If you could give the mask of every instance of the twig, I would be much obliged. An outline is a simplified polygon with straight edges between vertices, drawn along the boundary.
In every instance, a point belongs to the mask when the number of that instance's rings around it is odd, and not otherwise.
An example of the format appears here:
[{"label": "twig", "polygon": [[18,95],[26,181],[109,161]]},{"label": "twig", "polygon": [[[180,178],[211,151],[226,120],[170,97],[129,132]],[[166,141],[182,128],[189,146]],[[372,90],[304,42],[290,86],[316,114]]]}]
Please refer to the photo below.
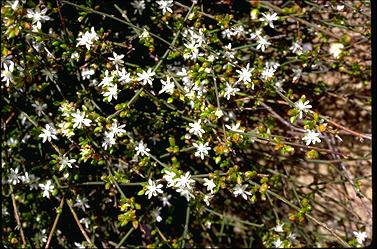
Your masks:
[{"label": "twig", "polygon": [[14,212],[14,213],[16,220],[18,228],[19,228],[22,242],[22,248],[26,248],[26,241],[22,226],[22,225],[18,212],[15,196],[13,192],[13,188],[10,184],[11,195],[12,201]]},{"label": "twig", "polygon": [[187,239],[188,227],[189,220],[190,214],[190,208],[189,203],[187,204],[186,215],[185,224],[183,233],[182,237],[182,241],[181,248],[184,248],[185,244],[185,240]]},{"label": "twig", "polygon": [[261,101],[258,102],[264,107],[272,114],[281,122],[285,125],[289,127],[294,130],[304,133],[306,133],[306,131],[305,130],[294,126],[288,122],[277,113],[269,106],[263,102]]},{"label": "twig", "polygon": [[71,201],[66,200],[67,205],[68,205],[73,216],[81,232],[90,246],[96,248],[95,244],[93,243],[92,242],[84,229],[81,224],[76,213],[73,208],[70,202]]},{"label": "twig", "polygon": [[62,210],[64,203],[65,197],[62,197],[59,207],[58,206],[58,211],[52,227],[48,237],[48,239],[45,246],[45,249],[48,249],[50,245],[51,240],[54,233],[60,217],[62,212]]},{"label": "twig", "polygon": [[134,227],[131,227],[130,229],[126,234],[116,246],[116,248],[120,248],[122,245],[134,230],[135,230]]}]

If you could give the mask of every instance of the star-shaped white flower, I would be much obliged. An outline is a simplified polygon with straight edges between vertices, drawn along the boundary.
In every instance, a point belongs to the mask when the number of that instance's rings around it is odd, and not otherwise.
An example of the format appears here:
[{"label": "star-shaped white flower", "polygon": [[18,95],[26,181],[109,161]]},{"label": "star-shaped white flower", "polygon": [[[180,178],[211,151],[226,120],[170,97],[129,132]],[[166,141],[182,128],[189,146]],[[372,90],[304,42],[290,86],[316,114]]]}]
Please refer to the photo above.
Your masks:
[{"label": "star-shaped white flower", "polygon": [[146,71],[141,72],[143,73],[137,73],[138,77],[137,80],[142,82],[140,83],[143,85],[144,85],[148,84],[152,86],[153,77],[155,74],[151,68],[150,68]]},{"label": "star-shaped white flower", "polygon": [[302,119],[302,116],[303,112],[308,112],[308,109],[312,108],[312,105],[309,105],[309,100],[307,100],[304,102],[303,103],[302,99],[300,99],[296,102],[295,102],[294,106],[299,110],[299,118]]},{"label": "star-shaped white flower", "polygon": [[266,48],[270,45],[272,44],[268,41],[268,40],[267,36],[261,37],[263,36],[258,36],[258,42],[257,40],[258,45],[257,45],[256,49],[261,49],[262,53],[263,52],[265,51],[265,47]]},{"label": "star-shaped white flower", "polygon": [[90,119],[84,118],[86,117],[86,113],[79,110],[77,110],[77,112],[72,114],[73,120],[72,120],[74,124],[73,123],[73,128],[77,128],[80,129],[84,126],[83,125],[87,126],[91,126],[90,125],[92,121]]},{"label": "star-shaped white flower", "polygon": [[208,151],[212,149],[208,146],[208,142],[207,142],[204,144],[201,142],[198,143],[193,143],[193,146],[198,150],[195,152],[195,156],[198,157],[199,157],[203,160],[205,155],[208,155]]},{"label": "star-shaped white flower", "polygon": [[217,186],[216,185],[213,180],[213,179],[204,178],[204,180],[203,178],[204,182],[203,185],[207,187],[207,191],[211,191],[209,192],[213,193],[213,189]]},{"label": "star-shaped white flower", "polygon": [[164,186],[161,184],[155,184],[157,183],[150,179],[148,181],[147,189],[145,193],[145,195],[148,195],[148,199],[149,199],[153,196],[157,196],[159,193],[161,194],[164,192],[160,189]]},{"label": "star-shaped white flower", "polygon": [[199,119],[198,121],[193,123],[189,123],[189,125],[191,128],[190,127],[189,132],[196,135],[200,137],[202,137],[202,133],[205,133],[204,129],[202,129],[201,124],[201,120]]},{"label": "star-shaped white flower", "polygon": [[117,84],[114,84],[112,85],[108,87],[107,86],[107,91],[102,94],[104,95],[102,96],[107,97],[107,101],[110,102],[111,102],[112,98],[117,99],[118,95],[118,91]]},{"label": "star-shaped white flower", "polygon": [[13,81],[13,80],[14,63],[11,61],[10,60],[9,66],[5,63],[2,64],[4,69],[5,70],[1,70],[1,74],[2,80],[3,81],[6,83],[6,86],[9,86],[9,83]]},{"label": "star-shaped white flower", "polygon": [[246,188],[249,186],[246,184],[242,185],[238,184],[234,187],[233,191],[234,189],[233,193],[235,196],[236,198],[239,194],[240,195],[246,200],[248,199],[247,195],[253,195],[250,192],[246,191]]},{"label": "star-shaped white flower", "polygon": [[269,13],[265,14],[266,13],[261,13],[263,17],[260,18],[260,22],[261,21],[268,24],[271,28],[274,28],[273,21],[274,21],[278,20],[277,13],[271,13],[273,14]]},{"label": "star-shaped white flower", "polygon": [[115,52],[113,52],[113,57],[108,57],[109,60],[112,61],[112,62],[118,70],[118,67],[123,65],[123,63],[124,63],[122,59],[124,58],[124,55],[122,54],[119,55]]},{"label": "star-shaped white flower", "polygon": [[250,64],[248,63],[245,68],[241,68],[241,70],[236,70],[237,73],[239,73],[239,78],[237,82],[243,81],[245,83],[250,83],[251,81],[251,79],[252,73],[254,69],[252,67],[250,70]]},{"label": "star-shaped white flower", "polygon": [[158,6],[160,10],[161,9],[163,14],[165,14],[167,12],[173,13],[172,9],[171,8],[173,5],[173,0],[160,0],[158,1],[155,2],[160,6]]},{"label": "star-shaped white flower", "polygon": [[367,237],[367,235],[365,231],[364,232],[354,231],[353,234],[355,235],[356,239],[359,244],[363,244],[363,243]]},{"label": "star-shaped white flower", "polygon": [[235,93],[239,91],[240,91],[240,89],[232,86],[228,83],[226,83],[226,87],[225,89],[224,96],[228,101],[230,98],[230,96],[235,96]]},{"label": "star-shaped white flower", "polygon": [[311,130],[307,130],[307,133],[305,135],[302,139],[303,140],[306,142],[306,145],[310,145],[311,143],[315,144],[316,142],[320,143],[321,141],[319,137],[320,135],[321,134]]},{"label": "star-shaped white flower", "polygon": [[160,89],[159,94],[166,92],[170,94],[173,94],[175,85],[174,86],[174,81],[173,83],[168,75],[166,82],[165,80],[160,80],[163,86],[161,90]]},{"label": "star-shaped white flower", "polygon": [[136,153],[136,155],[140,155],[142,156],[147,155],[148,157],[150,149],[148,148],[147,147],[146,143],[145,145],[143,141],[140,141],[138,145],[135,147]]},{"label": "star-shaped white flower", "polygon": [[273,228],[274,231],[277,232],[284,232],[283,227],[285,224],[283,223],[279,224],[278,224],[274,227]]},{"label": "star-shaped white flower", "polygon": [[283,241],[279,240],[281,239],[279,237],[277,240],[273,242],[274,247],[277,248],[283,248]]},{"label": "star-shaped white flower", "polygon": [[72,168],[72,164],[76,162],[76,160],[74,159],[70,159],[66,156],[64,155],[60,157],[59,156],[58,160],[60,164],[59,171],[61,171],[65,168],[67,167]]},{"label": "star-shaped white flower", "polygon": [[177,188],[182,188],[182,189],[186,188],[190,190],[192,189],[192,185],[196,182],[191,178],[190,172],[189,171],[175,179],[175,185],[173,185]]},{"label": "star-shaped white flower", "polygon": [[46,140],[51,141],[51,139],[55,139],[56,140],[58,139],[56,135],[57,133],[56,129],[48,124],[47,125],[46,123],[45,128],[42,129],[42,134],[41,134],[38,136],[43,138],[42,143],[46,142]]},{"label": "star-shaped white flower", "polygon": [[54,189],[54,185],[52,184],[51,180],[47,180],[45,184],[39,184],[39,186],[43,191],[43,197],[51,198],[50,197],[50,193],[52,193]]}]

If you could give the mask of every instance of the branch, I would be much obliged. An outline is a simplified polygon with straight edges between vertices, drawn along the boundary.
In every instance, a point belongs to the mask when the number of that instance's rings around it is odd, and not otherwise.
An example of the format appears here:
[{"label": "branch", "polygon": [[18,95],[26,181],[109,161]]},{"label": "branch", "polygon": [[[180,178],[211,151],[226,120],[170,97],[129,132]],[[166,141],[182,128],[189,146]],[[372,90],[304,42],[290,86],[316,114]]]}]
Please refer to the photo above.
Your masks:
[{"label": "branch", "polygon": [[12,202],[14,210],[14,213],[16,220],[18,228],[19,228],[22,241],[22,248],[26,248],[26,241],[23,230],[22,225],[18,212],[16,202],[15,196],[13,192],[13,188],[14,187],[10,186],[12,194],[11,192],[11,194]]},{"label": "branch", "polygon": [[45,249],[48,249],[50,245],[51,240],[56,228],[58,222],[61,214],[62,213],[62,209],[64,204],[65,197],[63,197],[58,208],[57,215],[55,219],[49,235],[48,238],[47,242],[46,243]]},{"label": "branch", "polygon": [[74,218],[81,232],[90,246],[96,248],[95,244],[93,243],[92,242],[84,229],[81,224],[76,213],[73,208],[70,201],[67,200],[66,202],[70,209],[70,211],[71,211]]}]

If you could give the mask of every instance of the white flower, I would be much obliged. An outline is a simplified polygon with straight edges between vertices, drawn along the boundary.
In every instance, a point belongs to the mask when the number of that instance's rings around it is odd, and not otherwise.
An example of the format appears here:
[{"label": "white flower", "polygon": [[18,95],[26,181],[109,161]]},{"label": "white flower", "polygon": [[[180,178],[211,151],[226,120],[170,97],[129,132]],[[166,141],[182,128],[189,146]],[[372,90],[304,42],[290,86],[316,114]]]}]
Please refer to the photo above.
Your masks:
[{"label": "white flower", "polygon": [[258,37],[262,34],[262,29],[256,29],[255,32],[250,33],[250,38],[253,39],[257,38]]},{"label": "white flower", "polygon": [[113,57],[109,57],[108,59],[114,64],[117,69],[118,69],[118,67],[123,65],[123,63],[124,63],[122,59],[124,58],[124,55],[122,54],[119,55],[115,52],[113,52]]},{"label": "white flower", "polygon": [[159,197],[159,198],[162,202],[164,207],[167,206],[171,206],[171,203],[168,201],[170,200],[172,195],[168,195],[164,193],[163,192],[162,196]]},{"label": "white flower", "polygon": [[50,197],[50,193],[52,193],[54,189],[54,185],[52,184],[51,180],[47,180],[45,184],[39,184],[39,186],[43,191],[43,197],[51,198]]},{"label": "white flower", "polygon": [[206,204],[208,207],[210,204],[210,200],[215,196],[212,194],[206,194],[203,199],[203,200]]},{"label": "white flower", "polygon": [[139,36],[140,39],[148,38],[150,35],[147,29],[144,28],[143,31]]},{"label": "white flower", "polygon": [[196,144],[198,143],[193,143],[193,146],[198,150],[195,152],[195,156],[198,157],[199,157],[203,160],[205,155],[208,155],[208,151],[212,149],[206,145],[208,145],[208,143],[207,141],[204,145],[201,141],[200,143]]},{"label": "white flower", "polygon": [[224,96],[228,101],[230,98],[230,96],[235,96],[235,93],[241,90],[238,88],[233,87],[228,83],[226,83],[225,94],[224,92]]},{"label": "white flower", "polygon": [[63,155],[63,156],[58,158],[60,165],[59,171],[61,171],[65,168],[67,167],[72,168],[72,164],[76,162],[76,160],[74,159],[69,159],[67,156]]},{"label": "white flower", "polygon": [[[88,205],[88,200],[85,196],[81,198],[79,194],[76,199],[76,203],[72,206],[77,207],[78,207],[82,209],[84,212],[86,208],[90,208],[89,203]],[[80,222],[81,224],[81,219]]]},{"label": "white flower", "polygon": [[225,28],[222,32],[222,37],[225,38],[230,39],[232,37],[233,33],[231,29],[227,28],[226,30]]},{"label": "white flower", "polygon": [[202,137],[202,133],[204,133],[206,132],[202,129],[201,124],[201,120],[199,119],[198,121],[193,123],[189,123],[189,125],[191,128],[189,129],[189,133],[195,134],[196,135],[200,137]]},{"label": "white flower", "polygon": [[295,242],[296,240],[297,235],[296,234],[291,232],[288,236],[288,238],[291,242]]},{"label": "white flower", "polygon": [[240,195],[246,200],[248,199],[247,195],[253,195],[250,192],[246,191],[245,191],[247,187],[247,185],[245,184],[243,185],[237,184],[233,190],[234,190],[233,193],[235,196],[236,198],[239,194]]},{"label": "white flower", "polygon": [[77,110],[77,112],[72,114],[73,120],[72,120],[74,124],[73,123],[73,128],[77,128],[81,129],[84,123],[85,126],[90,126],[91,121],[92,122],[90,119],[85,118],[86,115],[85,112],[80,112],[80,110]]},{"label": "white flower", "polygon": [[249,63],[248,63],[245,68],[241,68],[241,70],[237,70],[235,71],[239,73],[239,78],[237,82],[243,81],[245,83],[249,83],[251,82],[251,78],[252,74],[250,73],[252,73],[254,69],[252,67],[250,70],[249,66],[250,67]]},{"label": "white flower", "polygon": [[84,225],[86,229],[89,229],[90,220],[87,218],[81,218],[79,221],[80,223]]},{"label": "white flower", "polygon": [[166,92],[170,94],[173,94],[175,85],[174,86],[174,82],[171,81],[169,76],[167,76],[167,80],[166,81],[162,80],[160,80],[163,86],[163,87],[159,92],[159,94]]},{"label": "white flower", "polygon": [[121,68],[123,69],[121,71],[117,71],[118,79],[119,77],[119,82],[122,84],[130,83],[132,80],[130,76],[131,76],[129,72],[127,72],[125,68]]},{"label": "white flower", "polygon": [[114,138],[114,134],[110,132],[105,132],[105,138],[103,143],[102,144],[102,145],[106,151],[111,145],[115,145],[116,143],[116,139]]},{"label": "white flower", "polygon": [[178,188],[184,189],[185,188],[191,190],[192,188],[192,184],[196,183],[195,182],[191,177],[190,172],[186,172],[185,175],[181,175],[181,176],[175,179],[175,187]]},{"label": "white flower", "polygon": [[175,177],[176,179],[176,173],[172,171],[166,170],[165,169],[163,179],[165,179],[166,180],[168,184],[167,183],[167,187],[170,187],[175,186],[176,181]]},{"label": "white flower", "polygon": [[42,69],[41,71],[44,76],[45,76],[45,80],[47,81],[49,80],[53,82],[55,82],[55,80],[57,77],[56,75],[57,71],[52,69]]},{"label": "white flower", "polygon": [[297,54],[298,55],[302,54],[303,50],[302,45],[301,47],[300,43],[296,42],[294,42],[290,48],[289,48],[292,52]]},{"label": "white flower", "polygon": [[162,220],[162,216],[161,218],[160,213],[161,207],[158,207],[156,208],[151,211],[151,215],[155,218],[157,222],[161,222]]},{"label": "white flower", "polygon": [[164,186],[161,184],[156,185],[156,183],[150,179],[148,181],[147,189],[145,193],[145,195],[148,195],[148,199],[149,199],[153,196],[157,196],[159,193],[163,193],[164,192],[160,189]]},{"label": "white flower", "polygon": [[260,18],[260,22],[261,21],[265,23],[269,23],[267,24],[272,28],[274,28],[273,21],[274,21],[278,20],[277,13],[272,13],[274,14],[269,13],[265,14],[266,13],[260,13],[264,16]]},{"label": "white flower", "polygon": [[165,14],[168,10],[168,12],[173,13],[173,12],[171,8],[173,5],[173,0],[158,0],[160,1],[156,1],[156,2],[159,6],[158,5],[159,9],[162,9],[162,13]]},{"label": "white flower", "polygon": [[176,190],[179,194],[180,193],[181,196],[185,197],[187,201],[190,201],[191,198],[195,198],[195,197],[192,193],[190,189],[186,188],[180,188]]},{"label": "white flower", "polygon": [[34,101],[36,102],[31,105],[35,108],[35,109],[37,113],[38,116],[42,116],[42,115],[44,111],[47,107],[47,104],[46,103],[40,104],[39,101]]},{"label": "white flower", "polygon": [[12,169],[11,167],[10,172],[8,176],[8,183],[12,183],[10,184],[15,185],[19,183],[21,179],[21,177],[18,172],[19,172],[19,168]]},{"label": "white flower", "polygon": [[329,53],[332,55],[336,58],[338,58],[342,51],[344,47],[344,45],[340,43],[332,43],[330,44]]},{"label": "white flower", "polygon": [[114,136],[118,136],[119,134],[126,133],[126,130],[122,129],[125,127],[125,124],[119,126],[117,121],[115,120],[112,124],[110,128],[110,134],[112,134]]},{"label": "white flower", "polygon": [[215,112],[215,114],[218,119],[222,117],[224,115],[221,109],[217,109]]},{"label": "white flower", "polygon": [[212,179],[205,178],[203,179],[204,181],[203,185],[207,187],[207,191],[211,191],[209,192],[213,193],[213,189],[217,186],[216,185]]},{"label": "white flower", "polygon": [[135,147],[136,153],[136,155],[140,155],[139,154],[142,156],[147,155],[148,157],[150,149],[145,146],[147,145],[142,142],[144,141],[140,141],[138,145]]},{"label": "white flower", "polygon": [[47,11],[47,8],[43,9],[44,10],[39,10],[38,6],[35,10],[29,9],[27,9],[27,17],[32,19],[32,24],[36,24],[37,29],[41,29],[41,22],[47,21],[51,19],[49,16],[45,15]]},{"label": "white flower", "polygon": [[15,11],[18,7],[19,3],[19,0],[16,0],[12,2],[8,1],[8,3],[12,9],[13,10]]},{"label": "white flower", "polygon": [[344,9],[344,5],[337,5],[336,8],[338,11],[342,11]]},{"label": "white flower", "polygon": [[45,128],[42,129],[42,134],[41,134],[38,136],[43,138],[42,143],[46,142],[46,140],[51,141],[51,139],[53,139],[57,140],[57,135],[56,137],[57,132],[56,129],[48,124],[47,125],[46,123]]},{"label": "white flower", "polygon": [[81,249],[85,249],[85,245],[84,247],[83,243],[74,242],[74,244],[76,247],[77,248]]},{"label": "white flower", "polygon": [[315,144],[316,142],[320,143],[321,141],[319,137],[320,133],[314,132],[316,131],[308,130],[307,131],[307,132],[303,138],[301,139],[304,140],[306,143],[306,145],[310,145],[311,143]]},{"label": "white flower", "polygon": [[283,223],[279,224],[278,224],[274,227],[273,228],[274,231],[277,232],[284,232],[283,227],[285,224]]},{"label": "white flower", "polygon": [[111,85],[114,79],[114,76],[113,75],[109,75],[109,71],[107,70],[105,71],[105,75],[104,77],[98,86],[102,86],[106,87]]},{"label": "white flower", "polygon": [[280,239],[279,237],[277,240],[273,242],[274,247],[277,248],[283,248],[283,243]]},{"label": "white flower", "polygon": [[141,15],[146,6],[145,5],[145,1],[143,0],[134,0],[131,4],[135,9],[134,13],[135,15],[138,11],[139,15]]},{"label": "white flower", "polygon": [[243,132],[243,130],[239,129],[240,125],[240,122],[235,123],[237,124],[232,124],[232,126],[226,125],[225,126],[226,128],[234,132]]},{"label": "white flower", "polygon": [[151,85],[152,87],[153,76],[155,75],[155,71],[154,73],[150,67],[147,71],[142,70],[144,71],[141,73],[137,73],[138,77],[137,79],[139,82],[140,80],[142,85],[146,85],[147,83]]},{"label": "white flower", "polygon": [[[30,177],[28,173],[29,172],[25,172],[25,174],[20,176],[21,177],[19,177],[22,182],[25,183],[30,183],[31,181]],[[33,179],[34,176],[35,175],[31,175]]]},{"label": "white flower", "polygon": [[264,52],[266,47],[267,47],[272,44],[268,41],[268,40],[267,36],[261,37],[263,36],[258,36],[258,42],[257,40],[258,45],[257,45],[256,49],[261,49],[262,52]]},{"label": "white flower", "polygon": [[90,32],[88,31],[84,33],[80,32],[79,35],[79,37],[77,39],[78,43],[77,43],[76,47],[80,46],[84,46],[89,50],[91,46],[92,46],[94,42],[98,40],[99,38],[96,32],[95,31],[94,27],[92,27]]},{"label": "white flower", "polygon": [[110,102],[111,102],[112,98],[117,99],[118,95],[118,89],[116,84],[112,84],[114,85],[107,87],[107,91],[102,94],[104,95],[102,96],[107,97],[107,101]]},{"label": "white flower", "polygon": [[312,105],[309,105],[309,100],[307,100],[304,102],[303,103],[302,99],[299,99],[298,101],[294,103],[294,105],[299,111],[299,118],[302,119],[302,116],[303,112],[308,112],[308,109],[312,108]]},{"label": "white flower", "polygon": [[4,70],[1,70],[1,73],[2,81],[6,82],[6,86],[9,86],[9,83],[14,80],[13,79],[14,63],[11,61],[9,61],[9,66],[5,63],[3,63],[3,66]]},{"label": "white flower", "polygon": [[81,74],[81,75],[83,79],[83,80],[88,79],[90,79],[90,75],[91,76],[95,74],[95,70],[93,69],[87,68],[83,68]]},{"label": "white flower", "polygon": [[355,235],[356,239],[359,244],[363,244],[363,243],[367,237],[367,236],[366,232],[362,232],[354,231],[353,234]]},{"label": "white flower", "polygon": [[245,30],[243,26],[239,25],[238,26],[232,27],[232,36],[240,37],[245,35]]}]

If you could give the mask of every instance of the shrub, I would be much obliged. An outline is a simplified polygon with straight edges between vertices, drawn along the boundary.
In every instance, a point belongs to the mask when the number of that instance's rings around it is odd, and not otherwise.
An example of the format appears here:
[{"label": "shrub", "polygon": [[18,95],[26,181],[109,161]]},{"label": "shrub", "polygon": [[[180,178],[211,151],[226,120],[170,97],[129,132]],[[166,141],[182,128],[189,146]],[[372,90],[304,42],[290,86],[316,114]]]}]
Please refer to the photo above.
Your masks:
[{"label": "shrub", "polygon": [[131,247],[342,247],[366,245],[371,232],[370,168],[371,164],[370,29],[370,7],[368,2],[300,1],[185,1],[161,0],[105,1],[101,0],[59,1],[17,1],[2,2],[2,57],[1,61],[2,95],[2,241],[5,247]]}]

